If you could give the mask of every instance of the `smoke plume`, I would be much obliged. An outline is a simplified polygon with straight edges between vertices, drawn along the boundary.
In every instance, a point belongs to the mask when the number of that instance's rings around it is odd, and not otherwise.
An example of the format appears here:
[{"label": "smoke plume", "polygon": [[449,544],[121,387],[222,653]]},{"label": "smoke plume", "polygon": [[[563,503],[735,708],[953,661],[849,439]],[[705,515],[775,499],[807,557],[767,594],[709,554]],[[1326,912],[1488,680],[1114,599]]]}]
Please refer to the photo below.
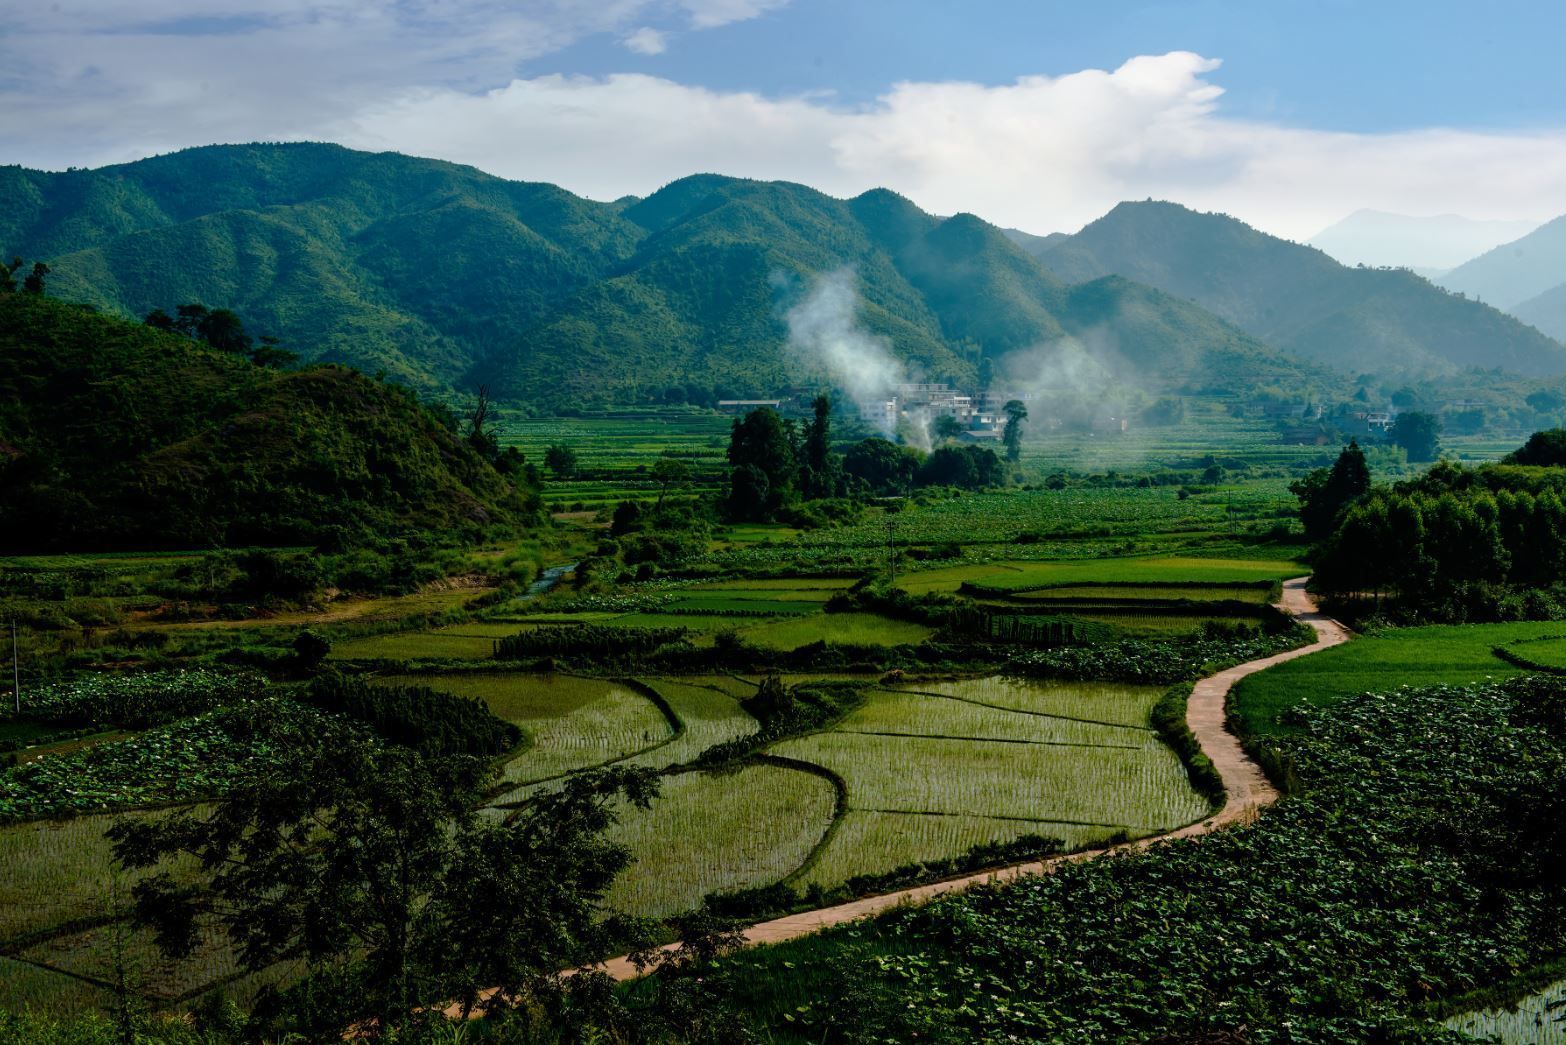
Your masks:
[{"label": "smoke plume", "polygon": [[857,318],[859,300],[856,275],[851,268],[845,267],[817,276],[805,297],[787,311],[788,347],[808,369],[825,371],[832,383],[856,400],[890,397],[894,386],[907,379],[902,365],[892,353],[888,341],[861,328]]}]

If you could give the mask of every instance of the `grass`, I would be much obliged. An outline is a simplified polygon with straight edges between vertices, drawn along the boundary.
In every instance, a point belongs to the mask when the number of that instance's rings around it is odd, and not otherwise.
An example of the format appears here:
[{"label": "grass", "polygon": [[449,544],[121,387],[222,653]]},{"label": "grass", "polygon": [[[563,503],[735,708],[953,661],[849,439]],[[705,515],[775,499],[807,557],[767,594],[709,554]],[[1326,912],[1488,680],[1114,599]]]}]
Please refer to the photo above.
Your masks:
[{"label": "grass", "polygon": [[1530,663],[1546,669],[1566,670],[1566,635],[1558,634],[1516,640],[1506,643],[1510,652]]},{"label": "grass", "polygon": [[746,642],[767,649],[790,650],[819,641],[846,646],[891,646],[920,643],[934,634],[934,629],[915,623],[891,619],[868,613],[837,613],[816,615],[741,629],[740,634]]},{"label": "grass", "polygon": [[1191,583],[1213,585],[1287,579],[1308,572],[1308,568],[1291,559],[1259,558],[1207,558],[1192,556],[1144,556],[1061,562],[1011,561],[950,567],[905,574],[898,584],[910,593],[954,592],[965,582],[998,589],[1015,591],[1070,585],[1122,582],[1149,585]]},{"label": "grass", "polygon": [[805,771],[773,765],[749,765],[734,771],[681,773],[664,779],[662,794],[646,812],[630,811],[610,835],[630,848],[637,862],[615,882],[607,898],[611,907],[626,913],[648,916],[665,916],[696,908],[707,893],[776,883],[800,867],[826,832],[834,816],[834,787],[825,778]]},{"label": "grass", "polygon": [[1134,610],[1106,610],[1102,609],[1080,610],[1073,609],[1062,612],[1076,619],[1110,625],[1128,638],[1164,639],[1184,637],[1199,634],[1208,624],[1231,625],[1237,621],[1248,621],[1252,619],[1206,614],[1145,613]]},{"label": "grass", "polygon": [[1519,623],[1433,626],[1393,629],[1357,638],[1350,643],[1288,662],[1242,680],[1231,695],[1231,707],[1247,735],[1279,734],[1297,731],[1282,717],[1291,708],[1301,704],[1323,706],[1360,693],[1448,683],[1459,684],[1518,675],[1521,670],[1493,656],[1492,647],[1520,640],[1560,633],[1559,622],[1525,622]]},{"label": "grass", "polygon": [[647,697],[620,683],[571,676],[487,672],[393,676],[378,680],[389,684],[426,686],[442,691],[483,700],[498,717],[522,726],[532,742],[529,748],[506,764],[503,776],[510,783],[528,783],[615,761],[670,740],[675,734],[662,712]]}]

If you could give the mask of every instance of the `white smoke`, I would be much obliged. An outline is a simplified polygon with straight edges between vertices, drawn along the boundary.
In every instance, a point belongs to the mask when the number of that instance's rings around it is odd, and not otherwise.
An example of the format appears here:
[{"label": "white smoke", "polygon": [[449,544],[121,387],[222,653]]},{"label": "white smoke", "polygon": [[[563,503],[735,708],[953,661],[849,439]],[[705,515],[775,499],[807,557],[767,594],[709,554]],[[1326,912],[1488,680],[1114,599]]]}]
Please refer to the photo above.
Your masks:
[{"label": "white smoke", "polygon": [[854,269],[845,267],[816,276],[807,295],[787,311],[788,347],[808,369],[824,371],[833,383],[856,401],[890,398],[896,385],[906,380],[903,365],[893,354],[887,339],[864,330],[858,322],[859,297]]}]

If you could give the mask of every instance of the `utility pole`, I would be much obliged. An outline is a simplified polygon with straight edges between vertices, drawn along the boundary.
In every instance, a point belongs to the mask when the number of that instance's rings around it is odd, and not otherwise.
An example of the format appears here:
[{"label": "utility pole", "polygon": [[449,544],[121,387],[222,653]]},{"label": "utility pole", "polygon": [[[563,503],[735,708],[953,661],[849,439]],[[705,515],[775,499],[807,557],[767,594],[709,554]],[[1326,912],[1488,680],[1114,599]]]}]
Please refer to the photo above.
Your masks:
[{"label": "utility pole", "polygon": [[17,638],[17,624],[14,614],[11,623],[11,632],[13,651],[13,686],[15,713],[19,718],[21,712],[19,678],[19,664]]},{"label": "utility pole", "polygon": [[888,513],[885,518],[888,538],[888,558],[891,586],[895,588],[896,578],[895,529],[895,517]]}]

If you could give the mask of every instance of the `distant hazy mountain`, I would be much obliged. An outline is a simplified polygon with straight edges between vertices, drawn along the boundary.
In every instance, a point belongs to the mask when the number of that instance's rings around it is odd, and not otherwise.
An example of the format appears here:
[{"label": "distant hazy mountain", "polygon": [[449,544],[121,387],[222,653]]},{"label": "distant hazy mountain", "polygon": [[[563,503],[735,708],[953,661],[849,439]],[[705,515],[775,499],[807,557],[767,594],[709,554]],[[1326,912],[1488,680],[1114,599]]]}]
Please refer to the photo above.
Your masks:
[{"label": "distant hazy mountain", "polygon": [[1566,347],[1491,307],[1447,293],[1422,278],[1407,271],[1347,268],[1317,249],[1271,237],[1225,215],[1198,213],[1169,202],[1123,203],[1079,233],[1038,251],[1043,263],[1065,281],[1082,281],[1113,273],[1194,301],[1262,340],[1297,357],[1353,372],[1401,371],[1438,373],[1469,366],[1498,367],[1524,374],[1566,373]]},{"label": "distant hazy mountain", "polygon": [[0,167],[0,249],[53,264],[50,292],[133,316],[193,300],[238,311],[256,332],[271,334],[310,358],[342,361],[428,387],[490,385],[498,394],[559,404],[601,402],[691,382],[740,394],[768,392],[800,378],[800,361],[787,356],[785,312],[819,274],[852,265],[861,294],[860,323],[888,341],[913,374],[966,382],[1013,351],[1075,335],[1116,373],[1151,387],[1243,386],[1246,382],[1309,379],[1305,368],[1192,304],[1116,277],[1073,288],[1052,277],[1000,230],[969,215],[938,219],[885,190],[842,201],[802,186],[696,175],[645,198],[593,203],[550,185],[511,182],[449,163],[310,144],[208,147],[100,170],[55,174]]},{"label": "distant hazy mountain", "polygon": [[1541,331],[1557,339],[1566,340],[1566,281],[1559,285],[1514,307],[1510,311],[1520,319],[1532,325]]},{"label": "distant hazy mountain", "polygon": [[1415,216],[1363,209],[1352,214],[1312,237],[1308,242],[1345,265],[1388,266],[1406,267],[1428,277],[1449,270],[1497,246],[1522,236],[1539,226],[1537,221],[1484,221],[1456,215]]},{"label": "distant hazy mountain", "polygon": [[1506,243],[1458,267],[1438,280],[1443,286],[1508,310],[1540,295],[1566,281],[1566,214],[1511,242]]}]

